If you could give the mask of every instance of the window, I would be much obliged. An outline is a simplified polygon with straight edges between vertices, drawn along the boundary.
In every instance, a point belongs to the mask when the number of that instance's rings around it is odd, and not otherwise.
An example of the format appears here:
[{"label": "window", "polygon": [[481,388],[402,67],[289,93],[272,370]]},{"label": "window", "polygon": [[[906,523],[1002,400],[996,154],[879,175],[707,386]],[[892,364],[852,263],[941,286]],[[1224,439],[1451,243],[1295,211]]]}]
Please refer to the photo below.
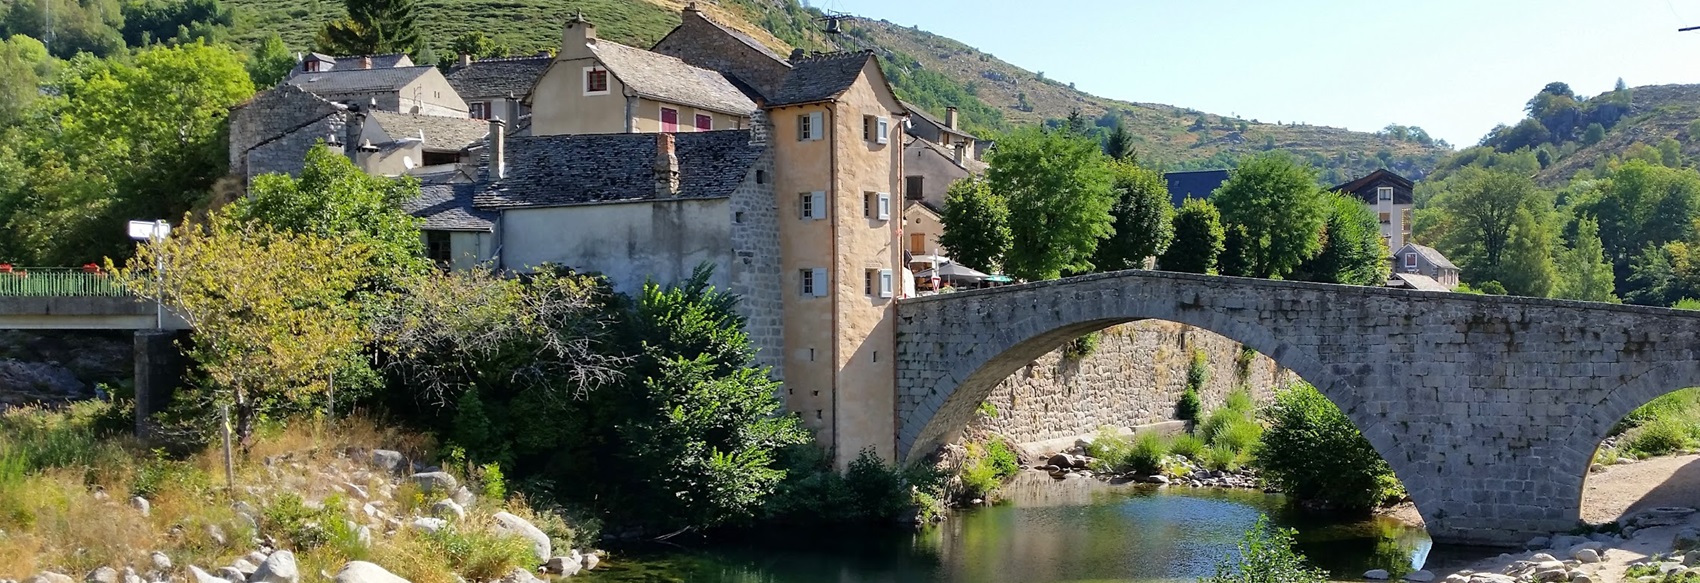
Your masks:
[{"label": "window", "polygon": [[875,218],[882,221],[890,219],[891,198],[889,193],[875,193],[875,198],[876,202],[875,209]]},{"label": "window", "polygon": [[800,270],[801,285],[800,290],[801,295],[807,297],[825,297],[827,293],[828,279],[826,268],[814,268]]},{"label": "window", "polygon": [[818,191],[814,192],[800,194],[800,217],[803,219],[825,219],[827,211],[824,192]]},{"label": "window", "polygon": [[423,151],[421,158],[421,163],[425,166],[434,166],[439,165],[454,164],[460,162],[460,157],[458,152],[433,151]]},{"label": "window", "polygon": [[469,104],[469,114],[472,119],[490,119],[491,115],[490,102],[474,102]]},{"label": "window", "polygon": [[1391,201],[1393,198],[1393,189],[1390,187],[1378,187],[1377,191],[1378,193],[1378,199],[1381,201]]},{"label": "window", "polygon": [[875,295],[876,291],[876,284],[879,274],[879,270],[873,269],[869,269],[864,271],[864,294],[871,297]]},{"label": "window", "polygon": [[661,132],[666,133],[674,133],[679,131],[679,112],[675,109],[663,107],[660,111]]},{"label": "window", "polygon": [[1379,222],[1382,224],[1390,224],[1391,220],[1391,216],[1390,213],[1384,212],[1379,213]]},{"label": "window", "polygon": [[321,63],[317,60],[308,60],[304,62],[304,72],[319,72]]},{"label": "window", "polygon": [[451,233],[444,231],[424,231],[427,250],[427,256],[429,260],[445,265],[449,264],[452,260]]},{"label": "window", "polygon": [[744,211],[736,211],[734,219],[736,224],[742,224],[744,221]]},{"label": "window", "polygon": [[888,118],[873,116],[864,116],[863,133],[864,140],[881,144],[886,144],[889,140],[889,122]]},{"label": "window", "polygon": [[823,139],[823,114],[819,112],[798,115],[798,141],[817,141]]},{"label": "window", "polygon": [[865,114],[863,122],[863,139],[866,141],[874,141],[874,130],[875,117],[866,115]]},{"label": "window", "polygon": [[765,170],[758,169],[755,173],[755,180],[757,184],[766,184],[766,174]]},{"label": "window", "polygon": [[864,217],[871,219],[875,216],[877,202],[876,198],[878,194],[871,192],[865,192],[863,202]]},{"label": "window", "polygon": [[1417,268],[1417,253],[1406,253],[1404,257],[1405,268],[1409,270],[1413,270]]},{"label": "window", "polygon": [[608,79],[608,74],[607,70],[600,67],[592,67],[584,68],[585,89],[584,93],[587,95],[600,95],[609,93]]},{"label": "window", "polygon": [[698,131],[712,131],[713,127],[713,119],[711,115],[701,114],[697,114],[695,117],[695,129]]},{"label": "window", "polygon": [[905,184],[905,192],[907,200],[919,200],[923,199],[924,191],[924,176],[907,176]]},{"label": "window", "polygon": [[925,234],[921,233],[911,233],[909,239],[909,251],[913,254],[925,254]]},{"label": "window", "polygon": [[890,269],[879,270],[879,298],[889,298],[893,297],[893,271]]}]

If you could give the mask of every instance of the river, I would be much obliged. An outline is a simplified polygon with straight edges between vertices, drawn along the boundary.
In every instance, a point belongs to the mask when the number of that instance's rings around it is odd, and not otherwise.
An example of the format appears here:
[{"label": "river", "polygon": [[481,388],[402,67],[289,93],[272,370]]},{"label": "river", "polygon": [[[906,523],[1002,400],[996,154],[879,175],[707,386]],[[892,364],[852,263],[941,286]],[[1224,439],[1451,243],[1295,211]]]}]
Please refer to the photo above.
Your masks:
[{"label": "river", "polygon": [[1385,568],[1397,572],[1431,563],[1432,544],[1422,529],[1381,517],[1355,522],[1323,522],[1287,512],[1280,496],[1248,491],[1208,490],[1108,484],[1079,477],[1057,482],[1041,472],[1022,473],[1003,490],[1007,500],[995,506],[954,511],[944,523],[918,531],[823,528],[817,530],[779,532],[706,546],[620,549],[584,580],[596,582],[805,583],[1161,582],[1190,581],[1210,574],[1220,558],[1233,554],[1242,534],[1264,513],[1277,524],[1298,530],[1299,550],[1338,579],[1357,580],[1366,569]]}]

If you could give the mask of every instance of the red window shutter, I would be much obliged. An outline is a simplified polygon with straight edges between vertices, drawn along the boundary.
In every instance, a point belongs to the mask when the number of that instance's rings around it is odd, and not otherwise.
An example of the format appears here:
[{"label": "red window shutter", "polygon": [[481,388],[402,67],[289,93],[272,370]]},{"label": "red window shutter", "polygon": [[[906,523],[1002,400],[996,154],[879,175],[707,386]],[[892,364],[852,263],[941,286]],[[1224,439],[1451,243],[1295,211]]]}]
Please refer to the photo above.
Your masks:
[{"label": "red window shutter", "polygon": [[678,111],[673,109],[665,108],[661,108],[661,131],[667,133],[678,132]]},{"label": "red window shutter", "polygon": [[712,115],[697,114],[695,117],[695,128],[699,131],[711,131],[713,127]]}]

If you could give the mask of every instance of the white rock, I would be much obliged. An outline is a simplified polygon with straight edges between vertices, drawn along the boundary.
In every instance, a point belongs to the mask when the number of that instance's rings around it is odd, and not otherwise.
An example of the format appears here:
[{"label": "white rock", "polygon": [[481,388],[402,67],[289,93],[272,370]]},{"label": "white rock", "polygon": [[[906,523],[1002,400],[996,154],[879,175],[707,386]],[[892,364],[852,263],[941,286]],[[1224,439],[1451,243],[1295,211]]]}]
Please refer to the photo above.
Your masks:
[{"label": "white rock", "polygon": [[1525,548],[1530,549],[1546,549],[1550,542],[1550,537],[1540,536],[1542,537],[1535,537],[1526,543]]},{"label": "white rock", "polygon": [[372,545],[372,538],[371,529],[367,526],[359,526],[357,533],[357,541],[360,546],[366,548],[370,548]]},{"label": "white rock", "polygon": [[137,495],[130,500],[130,505],[138,511],[142,516],[147,517],[151,515],[151,505],[148,500]]},{"label": "white rock", "polygon": [[454,491],[450,498],[455,502],[464,508],[469,508],[474,504],[476,497],[467,487],[461,486]]},{"label": "white rock", "polygon": [[287,550],[279,550],[270,555],[248,579],[248,583],[298,583],[300,578],[296,560],[292,552]]},{"label": "white rock", "polygon": [[439,518],[421,517],[413,520],[411,526],[416,529],[424,531],[428,533],[436,533],[448,527],[448,521]]},{"label": "white rock", "polygon": [[554,557],[544,564],[546,572],[557,575],[565,576],[569,577],[577,574],[582,568],[582,558],[575,549],[570,555]]},{"label": "white rock", "polygon": [[1593,549],[1583,548],[1574,552],[1573,558],[1582,563],[1596,563],[1600,561],[1599,552]]},{"label": "white rock", "polygon": [[150,561],[155,570],[160,571],[169,571],[172,567],[172,562],[169,556],[161,552],[156,551],[150,554]]},{"label": "white rock", "polygon": [[378,449],[372,451],[372,462],[374,466],[387,472],[398,473],[405,465],[405,461],[404,457],[400,452],[389,450]]},{"label": "white rock", "polygon": [[205,571],[196,566],[190,565],[189,568],[192,578],[191,583],[231,583],[230,580],[216,576]]},{"label": "white rock", "polygon": [[529,522],[522,518],[507,512],[499,512],[493,516],[498,532],[519,536],[529,539],[532,543],[534,552],[540,563],[552,558],[552,544],[548,536]]},{"label": "white rock", "polygon": [[1375,569],[1364,572],[1363,576],[1365,579],[1374,580],[1385,580],[1389,578],[1389,571],[1382,569]]},{"label": "white rock", "polygon": [[219,578],[228,581],[239,583],[245,581],[245,576],[234,568],[229,566],[219,568],[214,574]]},{"label": "white rock", "polygon": [[340,487],[345,491],[359,500],[364,501],[370,499],[367,489],[361,486],[351,483],[345,483]]},{"label": "white rock", "polygon": [[333,578],[334,583],[411,583],[406,580],[389,572],[380,566],[369,562],[361,561],[351,561],[338,571]]},{"label": "white rock", "polygon": [[107,566],[103,566],[95,569],[85,576],[84,581],[90,583],[120,583],[120,576],[117,570]]},{"label": "white rock", "polygon": [[244,559],[256,565],[264,564],[268,556],[263,552],[257,551],[253,551],[244,556]]},{"label": "white rock", "polygon": [[1407,574],[1402,578],[1406,581],[1410,581],[1416,583],[1428,583],[1433,581],[1437,578],[1435,574],[1426,570],[1418,570]]},{"label": "white rock", "polygon": [[439,518],[455,520],[457,521],[465,518],[465,510],[461,505],[451,499],[444,499],[435,503],[432,507],[432,514]]},{"label": "white rock", "polygon": [[584,556],[582,560],[584,570],[593,570],[599,563],[600,559],[598,554],[594,551],[582,555]]},{"label": "white rock", "polygon": [[445,472],[438,471],[413,474],[409,479],[424,491],[432,493],[451,493],[459,486],[457,480],[451,475]]},{"label": "white rock", "polygon": [[248,576],[256,572],[259,568],[258,564],[253,563],[243,558],[239,558],[230,565],[230,568],[242,574],[242,579],[246,580]]},{"label": "white rock", "polygon": [[527,569],[516,567],[498,581],[498,583],[538,583],[540,580]]},{"label": "white rock", "polygon": [[25,583],[74,583],[74,579],[70,576],[50,571],[41,571]]}]

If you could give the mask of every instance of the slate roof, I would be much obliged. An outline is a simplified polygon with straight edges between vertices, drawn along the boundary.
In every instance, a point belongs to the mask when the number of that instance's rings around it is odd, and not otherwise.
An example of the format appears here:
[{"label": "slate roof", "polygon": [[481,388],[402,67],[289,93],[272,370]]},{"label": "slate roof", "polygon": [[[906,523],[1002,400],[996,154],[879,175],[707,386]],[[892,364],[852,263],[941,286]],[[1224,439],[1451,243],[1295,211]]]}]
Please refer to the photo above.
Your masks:
[{"label": "slate roof", "polygon": [[1178,208],[1190,199],[1208,199],[1215,190],[1228,180],[1230,174],[1228,170],[1205,170],[1203,171],[1169,172],[1164,175],[1173,206]]},{"label": "slate roof", "polygon": [[368,118],[381,128],[394,140],[423,135],[426,149],[459,151],[469,146],[481,143],[488,134],[489,122],[475,119],[399,113],[374,110],[367,112]]},{"label": "slate roof", "polygon": [[[654,197],[656,183],[654,169],[659,134],[601,134],[536,136],[508,138],[506,146],[506,177],[476,196],[475,205],[483,209],[545,207],[641,200]],[[676,198],[720,198],[729,196],[743,181],[764,148],[750,144],[751,134],[748,129],[675,134],[680,173],[680,193]]]},{"label": "slate roof", "polygon": [[866,63],[874,54],[870,51],[863,51],[825,54],[791,59],[792,70],[780,88],[770,98],[768,106],[782,106],[821,102],[836,99],[851,87],[859,77]]},{"label": "slate roof", "polygon": [[1389,282],[1389,287],[1405,287],[1422,291],[1451,291],[1451,289],[1436,280],[1425,275],[1412,273],[1394,273],[1392,278]]},{"label": "slate roof", "polygon": [[1392,204],[1406,205],[1414,203],[1414,184],[1408,179],[1386,169],[1378,169],[1370,174],[1348,183],[1337,186],[1333,190],[1355,195],[1367,204],[1379,204],[1376,188],[1382,186],[1388,186],[1394,189]]},{"label": "slate roof", "polygon": [[452,184],[427,184],[421,186],[421,195],[403,205],[404,210],[417,217],[424,219],[423,230],[492,232],[497,213],[474,208],[474,196],[486,185],[470,183]]},{"label": "slate roof", "polygon": [[551,55],[525,57],[486,59],[476,60],[465,66],[457,65],[449,69],[445,76],[452,87],[465,99],[484,98],[504,98],[510,95],[524,98],[555,58]]},{"label": "slate roof", "polygon": [[958,134],[970,140],[977,140],[977,137],[967,132],[960,129],[952,129],[947,126],[945,122],[931,115],[920,107],[906,101],[902,101],[901,103],[910,113],[943,130]]},{"label": "slate roof", "polygon": [[396,91],[431,71],[434,67],[426,66],[413,67],[358,69],[345,70],[339,69],[324,72],[302,73],[285,81],[319,95],[328,94]]},{"label": "slate roof", "polygon": [[756,104],[726,76],[718,72],[692,66],[677,58],[602,40],[588,46],[596,56],[613,74],[633,92],[656,100],[680,104],[740,116],[747,116],[758,108]]},{"label": "slate roof", "polygon": [[[954,152],[934,142],[915,136],[911,136],[904,146],[906,150],[917,148],[929,150],[954,165],[972,174],[982,175],[989,170],[989,165],[981,160],[973,159],[971,151],[964,151],[961,164],[956,162]],[[967,148],[973,148],[970,144]]]},{"label": "slate roof", "polygon": [[1415,251],[1429,263],[1438,267],[1448,269],[1458,270],[1459,268],[1451,262],[1441,253],[1437,250],[1433,248],[1412,243],[1408,243],[1395,255],[1402,255],[1407,248]]},{"label": "slate roof", "polygon": [[334,65],[333,70],[359,70],[363,58],[370,58],[372,62],[371,66],[373,69],[384,68],[411,67],[415,65],[409,56],[403,53],[391,53],[389,54],[350,56],[340,56],[334,57]]}]

